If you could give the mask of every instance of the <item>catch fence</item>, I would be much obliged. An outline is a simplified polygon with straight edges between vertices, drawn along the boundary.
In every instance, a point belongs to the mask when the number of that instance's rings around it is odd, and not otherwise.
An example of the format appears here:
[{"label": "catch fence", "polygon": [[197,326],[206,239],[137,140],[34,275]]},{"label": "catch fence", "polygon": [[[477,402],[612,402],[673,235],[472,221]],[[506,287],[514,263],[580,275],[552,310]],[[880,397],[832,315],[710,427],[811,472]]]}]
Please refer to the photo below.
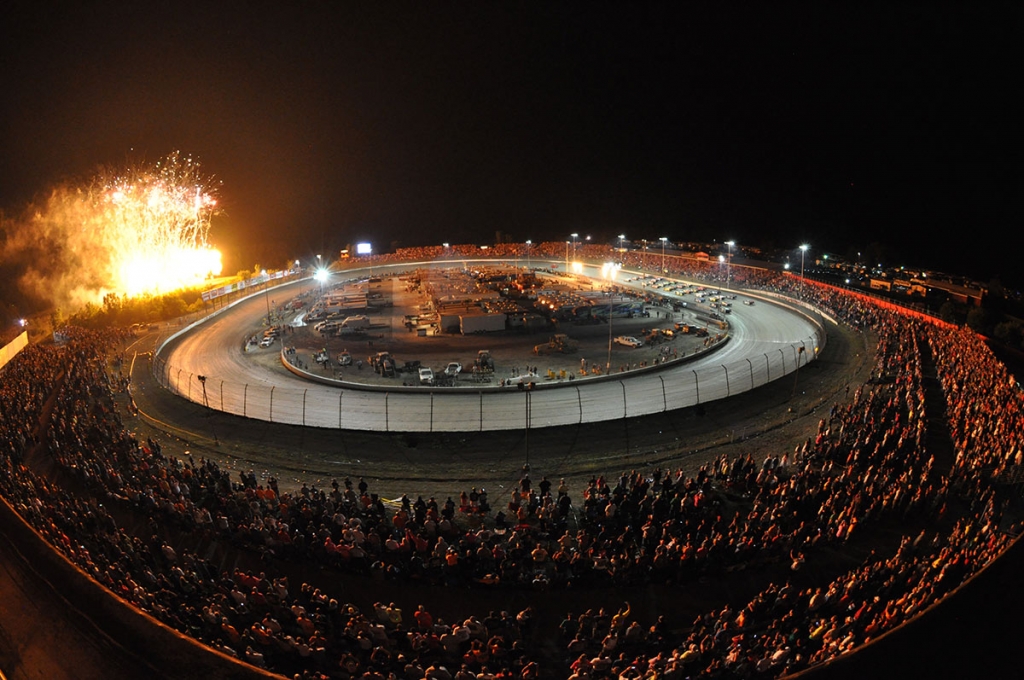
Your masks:
[{"label": "catch fence", "polygon": [[315,427],[393,432],[416,432],[518,430],[560,425],[572,425],[646,415],[687,407],[733,396],[791,375],[797,388],[800,369],[816,358],[825,343],[824,327],[818,322],[816,333],[799,341],[776,345],[769,351],[754,352],[735,362],[716,364],[711,356],[689,362],[679,361],[645,369],[557,383],[540,381],[531,389],[491,386],[435,388],[404,386],[385,387],[346,383],[330,386],[312,382],[320,377],[310,373],[310,387],[295,389],[263,383],[240,383],[208,375],[200,375],[167,363],[158,353],[150,368],[158,382],[173,393],[214,410],[271,422]]}]

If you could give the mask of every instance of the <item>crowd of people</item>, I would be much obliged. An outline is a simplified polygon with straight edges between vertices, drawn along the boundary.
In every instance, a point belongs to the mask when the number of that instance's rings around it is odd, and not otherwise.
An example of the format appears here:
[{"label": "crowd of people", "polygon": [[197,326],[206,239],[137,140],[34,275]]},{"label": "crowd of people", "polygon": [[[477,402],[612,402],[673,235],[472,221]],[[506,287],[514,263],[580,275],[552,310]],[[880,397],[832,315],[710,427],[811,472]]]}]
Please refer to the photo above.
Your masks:
[{"label": "crowd of people", "polygon": [[[114,594],[181,633],[251,664],[299,678],[595,678],[772,677],[807,668],[853,650],[925,610],[998,555],[1013,538],[1007,526],[1005,482],[1021,469],[1022,394],[1005,369],[972,333],[921,320],[832,289],[800,284],[798,294],[839,321],[878,337],[872,379],[836,402],[808,441],[763,458],[722,456],[696,469],[629,471],[615,477],[593,476],[582,489],[524,472],[509,494],[497,499],[476,488],[455,498],[382,499],[363,479],[335,481],[327,488],[284,488],[276,479],[231,474],[212,460],[167,456],[156,440],[139,441],[124,425],[127,383],[115,354],[125,334],[66,329],[66,344],[28,347],[0,373],[0,392],[9,407],[0,412],[0,491],[10,504],[60,552]],[[448,623],[421,606],[405,613],[386,596],[389,581],[407,581],[437,588],[548,589],[683,585],[738,569],[781,564],[796,572],[824,550],[896,517],[931,529],[906,538],[893,554],[874,556],[828,583],[801,588],[774,580],[747,602],[731,602],[702,615],[684,630],[670,629],[663,620],[639,621],[628,606],[566,614],[560,626],[560,654],[535,640],[532,609],[512,613],[468,611]],[[312,585],[290,583],[282,564],[308,564],[376,584],[382,601],[362,609]],[[182,536],[223,543],[242,553],[271,557],[260,570],[224,569],[174,540]],[[926,361],[938,372],[953,455],[929,449],[928,389],[922,378]],[[785,294],[797,292],[790,277],[745,281]]]}]

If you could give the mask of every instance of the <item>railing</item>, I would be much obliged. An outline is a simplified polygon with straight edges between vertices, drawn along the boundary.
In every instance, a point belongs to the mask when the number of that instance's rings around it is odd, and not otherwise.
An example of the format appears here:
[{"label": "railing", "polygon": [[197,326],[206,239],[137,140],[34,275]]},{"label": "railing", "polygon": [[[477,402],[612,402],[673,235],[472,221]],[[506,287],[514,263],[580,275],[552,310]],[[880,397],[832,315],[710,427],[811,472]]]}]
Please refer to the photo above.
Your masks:
[{"label": "railing", "polygon": [[169,391],[214,410],[271,422],[328,428],[399,432],[518,430],[559,425],[569,425],[639,416],[687,407],[736,395],[793,374],[795,391],[800,369],[815,358],[825,344],[824,328],[812,336],[736,362],[690,368],[688,364],[667,365],[659,371],[635,372],[557,383],[537,383],[534,389],[490,386],[434,389],[414,387],[371,388],[350,383],[339,389],[315,384],[302,390],[257,383],[236,383],[213,376],[200,376],[169,364],[159,355],[152,361],[152,374]]}]

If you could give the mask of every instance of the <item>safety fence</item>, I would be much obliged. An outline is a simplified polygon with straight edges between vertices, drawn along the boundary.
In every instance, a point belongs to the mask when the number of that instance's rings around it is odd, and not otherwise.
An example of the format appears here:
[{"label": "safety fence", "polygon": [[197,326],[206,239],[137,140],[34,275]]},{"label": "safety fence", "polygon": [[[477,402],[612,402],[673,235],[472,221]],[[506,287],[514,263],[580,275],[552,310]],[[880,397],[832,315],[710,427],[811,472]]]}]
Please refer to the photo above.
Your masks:
[{"label": "safety fence", "polygon": [[295,389],[262,383],[238,383],[212,376],[197,374],[169,364],[159,354],[152,360],[151,371],[160,384],[173,393],[214,410],[271,422],[315,427],[394,432],[416,432],[518,430],[560,425],[571,425],[640,416],[687,407],[733,396],[793,374],[815,358],[825,343],[824,327],[818,323],[816,332],[800,341],[774,345],[770,351],[754,352],[735,362],[710,365],[707,361],[671,364],[647,370],[558,383],[539,382],[531,389],[492,386],[448,388],[364,386],[346,382],[337,388],[313,383],[307,388]]}]

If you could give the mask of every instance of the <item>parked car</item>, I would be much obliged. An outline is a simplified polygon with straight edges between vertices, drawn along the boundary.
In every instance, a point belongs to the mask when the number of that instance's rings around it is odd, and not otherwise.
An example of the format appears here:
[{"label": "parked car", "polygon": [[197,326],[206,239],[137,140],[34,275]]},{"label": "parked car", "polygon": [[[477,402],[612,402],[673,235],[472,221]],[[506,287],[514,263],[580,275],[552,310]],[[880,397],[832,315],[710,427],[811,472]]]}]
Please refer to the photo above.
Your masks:
[{"label": "parked car", "polygon": [[644,346],[642,341],[632,336],[619,336],[614,339],[615,344],[623,345],[627,347],[636,348]]},{"label": "parked car", "polygon": [[419,380],[421,385],[433,385],[434,381],[434,375],[432,369],[428,367],[421,367],[419,370]]},{"label": "parked car", "polygon": [[462,371],[462,367],[461,363],[457,362],[451,362],[447,364],[444,370],[444,374],[450,377],[456,376]]}]

